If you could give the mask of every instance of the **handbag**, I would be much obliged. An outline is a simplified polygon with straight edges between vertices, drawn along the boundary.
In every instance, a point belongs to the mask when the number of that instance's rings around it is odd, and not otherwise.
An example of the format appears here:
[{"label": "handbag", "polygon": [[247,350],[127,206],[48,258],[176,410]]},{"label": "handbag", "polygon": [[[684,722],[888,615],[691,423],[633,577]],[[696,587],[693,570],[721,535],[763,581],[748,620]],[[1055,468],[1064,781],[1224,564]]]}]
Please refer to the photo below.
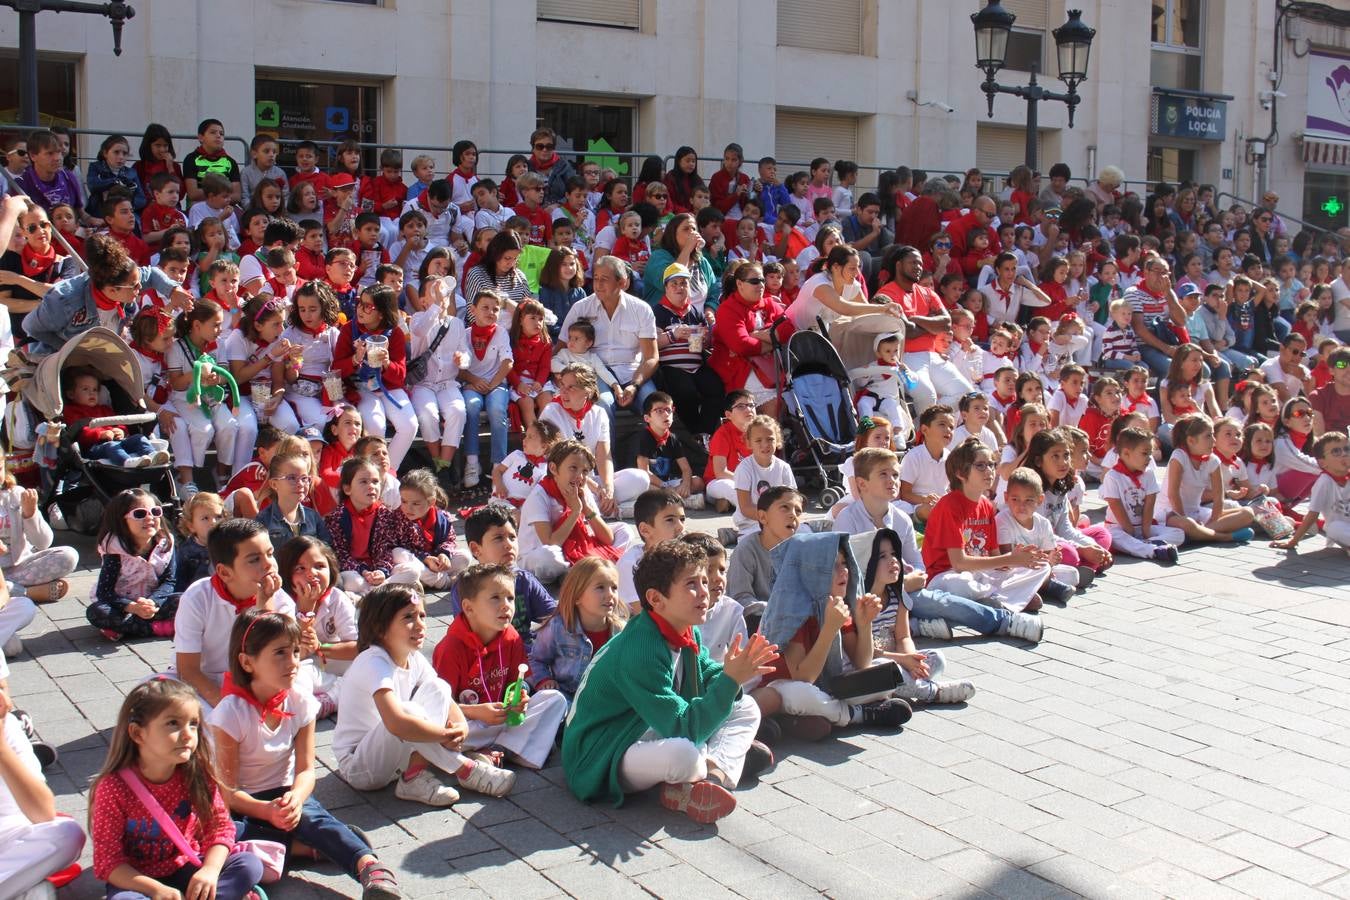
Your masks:
[{"label": "handbag", "polygon": [[[137,799],[151,814],[165,835],[192,865],[201,868],[203,859],[194,851],[179,827],[145,786],[138,773],[128,767],[118,771],[119,776]],[[237,842],[231,851],[251,853],[259,858],[263,868],[262,884],[270,884],[279,881],[282,877],[286,854],[285,846],[277,842],[262,840]]]},{"label": "handbag", "polygon": [[450,324],[447,320],[440,328],[427,349],[408,362],[405,379],[408,384],[417,384],[425,380],[427,374],[430,358],[436,351],[449,330]]}]

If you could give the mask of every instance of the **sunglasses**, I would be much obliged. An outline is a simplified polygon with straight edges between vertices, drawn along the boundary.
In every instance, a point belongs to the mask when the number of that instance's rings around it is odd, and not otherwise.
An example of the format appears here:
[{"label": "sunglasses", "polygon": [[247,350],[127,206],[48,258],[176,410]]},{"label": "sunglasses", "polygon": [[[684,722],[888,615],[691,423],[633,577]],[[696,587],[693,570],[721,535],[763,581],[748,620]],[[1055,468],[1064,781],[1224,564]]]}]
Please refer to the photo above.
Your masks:
[{"label": "sunglasses", "polygon": [[1308,418],[1312,413],[1310,409],[1298,408],[1291,411],[1287,414],[1289,418],[1298,419]]},{"label": "sunglasses", "polygon": [[972,463],[972,469],[983,471],[993,470],[995,468],[995,464],[991,461],[981,461]]},{"label": "sunglasses", "polygon": [[765,279],[761,277],[740,279],[742,282],[758,286],[765,284]]},{"label": "sunglasses", "polygon": [[556,144],[552,143],[534,143],[534,149],[543,150],[551,150],[555,149]]},{"label": "sunglasses", "polygon": [[934,243],[933,246],[936,249],[949,249],[952,247],[952,243],[949,241],[940,241]]},{"label": "sunglasses", "polygon": [[29,224],[26,228],[26,232],[29,234],[34,234],[40,229],[46,231],[50,231],[52,226],[49,220],[37,223]]},{"label": "sunglasses", "polygon": [[147,518],[153,518],[157,519],[163,516],[163,509],[159,506],[153,506],[151,507],[142,507],[134,509],[127,513],[127,518],[138,520],[143,520]]},{"label": "sunglasses", "polygon": [[664,193],[649,192],[647,196],[652,199],[665,199],[669,196]]},{"label": "sunglasses", "polygon": [[1331,364],[1331,368],[1338,369],[1343,369],[1350,368],[1350,360],[1342,359]]},{"label": "sunglasses", "polygon": [[28,158],[29,154],[26,149],[16,149],[9,151],[10,154],[18,156],[21,158]]}]

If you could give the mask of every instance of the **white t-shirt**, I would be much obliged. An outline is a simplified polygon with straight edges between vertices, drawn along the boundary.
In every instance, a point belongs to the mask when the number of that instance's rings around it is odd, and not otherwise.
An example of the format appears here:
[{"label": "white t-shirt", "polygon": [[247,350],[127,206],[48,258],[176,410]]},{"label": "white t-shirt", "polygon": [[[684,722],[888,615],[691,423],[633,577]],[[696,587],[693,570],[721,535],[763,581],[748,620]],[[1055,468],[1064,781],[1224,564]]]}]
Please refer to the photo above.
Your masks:
[{"label": "white t-shirt", "polygon": [[292,716],[281,718],[275,730],[270,729],[260,719],[260,711],[242,698],[234,695],[224,696],[208,717],[208,723],[226,733],[238,743],[238,764],[237,787],[250,794],[293,785],[295,770],[294,743],[299,732],[316,719],[319,703],[312,695],[292,690],[288,692],[284,708]]},{"label": "white t-shirt", "polygon": [[642,358],[639,341],[646,340],[656,341],[657,331],[652,307],[640,298],[624,292],[612,318],[606,311],[599,298],[593,294],[578,301],[569,310],[561,328],[561,333],[565,335],[573,322],[582,317],[589,318],[597,336],[592,350],[621,380],[627,381],[632,378]]},{"label": "white t-shirt", "polygon": [[1344,485],[1338,485],[1330,475],[1322,473],[1312,487],[1309,502],[1309,514],[1324,516],[1328,523],[1335,522],[1343,523],[1350,522],[1350,482]]},{"label": "white t-shirt", "polygon": [[1065,392],[1061,390],[1054,393],[1050,399],[1048,407],[1049,412],[1059,412],[1059,426],[1077,426],[1088,407],[1089,399],[1087,393],[1080,393],[1076,402],[1070,403]]},{"label": "white t-shirt", "polygon": [[501,231],[506,221],[515,215],[513,210],[499,204],[496,211],[480,207],[475,213],[473,219],[474,229],[478,230],[487,227]]},{"label": "white t-shirt", "polygon": [[1137,400],[1127,395],[1122,399],[1121,414],[1125,414],[1129,412],[1137,412],[1151,420],[1161,418],[1160,408],[1157,402],[1150,395],[1145,394],[1143,398]]},{"label": "white t-shirt", "polygon": [[239,284],[241,288],[253,280],[266,280],[267,272],[264,267],[262,261],[253,253],[242,257],[239,263]]},{"label": "white t-shirt", "polygon": [[592,405],[582,418],[579,427],[576,418],[559,403],[551,401],[539,416],[541,421],[547,421],[557,426],[565,439],[575,438],[584,444],[595,454],[598,445],[602,440],[611,451],[609,418],[603,406],[598,403]]},{"label": "white t-shirt", "polygon": [[[1197,465],[1192,463],[1188,454],[1181,450],[1175,450],[1169,459],[1169,490],[1159,497],[1157,520],[1164,521],[1168,512],[1175,512],[1193,518],[1199,518],[1202,514],[1201,496],[1212,484],[1212,475],[1223,465],[1216,455],[1211,454],[1207,460]],[[1181,472],[1179,491],[1182,509],[1172,509],[1170,501],[1170,470],[1172,461],[1178,462]]]},{"label": "white t-shirt", "polygon": [[[247,364],[252,364],[260,360],[277,344],[280,339],[265,346],[260,346],[240,330],[231,330],[222,340],[218,352],[220,361],[228,367],[233,368],[228,364],[236,362]],[[236,376],[242,393],[246,393],[245,386],[254,382],[271,385],[271,369],[270,365],[265,367],[246,383]]]},{"label": "white t-shirt", "polygon": [[[429,251],[428,245],[410,250],[404,260],[402,267],[405,286],[411,286],[415,291],[420,290],[420,280],[418,276],[421,264]],[[400,238],[392,243],[388,249],[389,259],[391,263],[396,261],[398,257],[403,251],[406,242]]]},{"label": "white t-shirt", "polygon": [[[563,505],[551,498],[541,485],[536,485],[528,494],[520,510],[519,553],[521,558],[544,545],[533,525],[541,523],[551,526],[561,518],[565,511]],[[598,509],[598,504],[594,495],[589,488],[585,488],[584,503],[588,509]]]},{"label": "white t-shirt", "polygon": [[[12,713],[6,715],[4,721],[4,740],[12,751],[18,756],[21,765],[40,780],[43,778],[40,765],[18,719]],[[0,841],[17,835],[22,830],[29,828],[33,823],[22,810],[3,780],[0,780]]]},{"label": "white t-shirt", "polygon": [[420,384],[435,390],[457,383],[459,368],[454,359],[456,353],[470,350],[467,332],[463,320],[456,316],[443,316],[440,307],[434,306],[413,315],[411,322],[411,343],[409,355],[410,360],[426,352],[442,327],[447,327],[447,331],[428,361],[426,378]]},{"label": "white t-shirt", "polygon": [[[340,643],[358,640],[358,621],[356,607],[351,597],[341,589],[335,587],[330,589],[319,605],[313,620],[315,632],[321,643]],[[275,610],[298,618],[296,602],[287,591],[278,591],[271,602]],[[350,667],[352,661],[329,659],[324,667],[327,672],[341,674]]]},{"label": "white t-shirt", "polygon": [[338,328],[328,325],[317,335],[312,335],[299,328],[287,327],[280,337],[304,348],[300,370],[300,375],[321,378],[323,374],[333,368],[333,356],[338,338]]},{"label": "white t-shirt", "polygon": [[1051,524],[1045,516],[1034,512],[1032,527],[1026,528],[1015,520],[1010,510],[1006,508],[998,512],[996,519],[998,541],[1001,546],[1031,545],[1042,550],[1053,550],[1056,546],[1056,541]]},{"label": "white t-shirt", "polygon": [[[761,467],[751,455],[738,462],[734,477],[734,486],[737,491],[747,491],[750,496],[750,506],[754,506],[763,492],[771,487],[782,486],[796,488],[796,481],[789,465],[781,458],[773,457],[767,467]],[[733,524],[739,529],[743,530],[758,524],[741,514],[739,503],[733,518]]]},{"label": "white t-shirt", "polygon": [[225,672],[229,670],[228,636],[238,615],[233,605],[218,595],[210,578],[202,578],[183,591],[175,617],[174,650],[176,654],[200,654],[200,667],[202,674],[217,684],[221,683]]},{"label": "white t-shirt", "polygon": [[900,464],[900,480],[910,484],[912,492],[921,496],[934,495],[941,496],[948,492],[950,485],[945,466],[950,449],[944,448],[939,459],[934,459],[930,450],[923,444],[918,444],[906,453]]},{"label": "white t-shirt", "polygon": [[[540,482],[547,472],[547,464],[543,462],[532,465],[522,449],[509,452],[500,465],[505,466],[502,479],[506,487],[507,498],[522,504],[532,488]],[[524,470],[527,465],[531,466],[529,478],[525,476]]]},{"label": "white t-shirt", "polygon": [[624,553],[616,564],[618,575],[618,595],[621,602],[631,605],[639,601],[634,581],[634,569],[645,554],[645,545],[640,542],[634,542]]},{"label": "white t-shirt", "polygon": [[1335,332],[1350,329],[1350,306],[1342,301],[1350,300],[1350,287],[1343,276],[1337,278],[1331,282],[1330,287],[1333,295],[1334,313],[1332,328]]},{"label": "white t-shirt", "polygon": [[[490,380],[495,374],[503,361],[513,359],[508,329],[499,325],[488,344],[481,359],[472,349],[470,341],[466,339],[464,346],[469,347],[469,365],[466,371],[481,379]],[[443,346],[451,338],[448,334]],[[505,384],[504,378],[501,384]]]},{"label": "white t-shirt", "polygon": [[[999,449],[996,436],[987,426],[981,428],[979,433],[972,435],[964,423],[959,425],[954,429],[952,439],[948,446],[948,450],[955,448],[972,436],[979,438],[992,453],[998,453]],[[914,454],[913,449],[905,456],[907,457]]]},{"label": "white t-shirt", "polygon": [[1265,486],[1267,494],[1273,494],[1277,489],[1277,478],[1275,468],[1269,460],[1259,465],[1252,462],[1245,462],[1246,479],[1254,492],[1258,486]]},{"label": "white t-shirt", "polygon": [[1120,500],[1130,521],[1126,523],[1117,522],[1109,504],[1106,513],[1106,523],[1128,528],[1141,524],[1144,505],[1148,494],[1158,494],[1158,481],[1151,465],[1139,476],[1138,486],[1126,475],[1112,468],[1105,471],[1099,491],[1099,497],[1104,501],[1112,499]]},{"label": "white t-shirt", "polygon": [[411,653],[404,668],[398,667],[382,646],[372,646],[361,652],[353,662],[341,682],[337,723],[333,732],[332,748],[339,761],[350,755],[368,733],[385,727],[374,701],[375,694],[388,688],[400,702],[407,702],[419,686],[437,677],[429,661],[420,653]]},{"label": "white t-shirt", "polygon": [[704,623],[698,627],[702,643],[713,660],[720,663],[733,639],[739,636],[744,644],[747,633],[743,606],[733,598],[723,595],[709,611]]},{"label": "white t-shirt", "polygon": [[1272,385],[1283,384],[1289,389],[1291,396],[1298,396],[1304,393],[1304,383],[1296,376],[1288,374],[1283,370],[1279,356],[1273,356],[1258,367],[1265,376],[1266,383]]},{"label": "white t-shirt", "polygon": [[[827,307],[814,296],[815,291],[822,286],[832,287],[832,280],[827,272],[821,272],[810,277],[801,287],[796,298],[786,311],[796,330],[813,330],[817,328],[817,319],[822,320],[827,326],[840,316],[839,314]],[[845,286],[842,292],[843,299],[849,302],[859,303],[863,302],[860,285],[855,281]]]}]

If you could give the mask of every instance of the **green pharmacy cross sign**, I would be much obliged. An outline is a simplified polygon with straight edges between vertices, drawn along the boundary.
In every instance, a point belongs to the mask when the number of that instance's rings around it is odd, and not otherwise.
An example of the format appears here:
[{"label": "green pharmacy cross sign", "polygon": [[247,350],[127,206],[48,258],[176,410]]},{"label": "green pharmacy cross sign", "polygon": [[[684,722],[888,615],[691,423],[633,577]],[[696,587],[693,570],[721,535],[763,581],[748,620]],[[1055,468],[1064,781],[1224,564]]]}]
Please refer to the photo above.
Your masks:
[{"label": "green pharmacy cross sign", "polygon": [[1346,205],[1338,197],[1333,195],[1328,198],[1320,207],[1321,211],[1325,212],[1328,216],[1337,217],[1340,213],[1346,209]]}]

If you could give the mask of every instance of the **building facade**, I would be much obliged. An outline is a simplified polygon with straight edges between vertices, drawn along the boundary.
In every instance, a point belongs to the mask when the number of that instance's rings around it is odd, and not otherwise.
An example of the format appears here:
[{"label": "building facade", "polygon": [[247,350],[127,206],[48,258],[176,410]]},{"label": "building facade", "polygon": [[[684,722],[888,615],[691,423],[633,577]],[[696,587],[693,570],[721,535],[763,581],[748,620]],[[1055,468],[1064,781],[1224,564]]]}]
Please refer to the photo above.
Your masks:
[{"label": "building facade", "polygon": [[[43,119],[135,136],[152,120],[186,136],[209,114],[245,140],[263,130],[283,137],[436,148],[441,172],[449,168],[448,146],[467,137],[487,152],[480,169],[498,173],[539,121],[555,128],[563,145],[611,160],[628,175],[637,161],[614,154],[647,152],[668,156],[685,144],[714,159],[727,142],[739,141],[750,159],[769,153],[795,165],[817,156],[854,159],[865,167],[909,164],[936,173],[978,167],[1000,173],[1023,160],[1025,107],[1017,98],[999,96],[988,118],[969,17],[979,0],[593,0],[137,0],[137,15],[125,30],[123,56],[114,58],[108,24],[95,16],[43,13],[38,18]],[[1274,0],[1069,0],[1098,31],[1073,130],[1062,103],[1040,107],[1040,168],[1061,160],[1081,179],[1110,163],[1121,167],[1135,191],[1151,180],[1188,178],[1216,185],[1224,202],[1257,199],[1265,188],[1281,194],[1281,209],[1325,227],[1350,222],[1350,13],[1281,16]],[[1065,20],[1065,0],[1003,0],[1018,18],[1002,83],[1025,83],[1032,64],[1057,88],[1052,30]],[[0,18],[0,117],[15,118],[17,17],[6,9]],[[81,156],[93,155],[99,137],[81,137]],[[861,185],[875,180],[875,170],[864,169]]]}]

